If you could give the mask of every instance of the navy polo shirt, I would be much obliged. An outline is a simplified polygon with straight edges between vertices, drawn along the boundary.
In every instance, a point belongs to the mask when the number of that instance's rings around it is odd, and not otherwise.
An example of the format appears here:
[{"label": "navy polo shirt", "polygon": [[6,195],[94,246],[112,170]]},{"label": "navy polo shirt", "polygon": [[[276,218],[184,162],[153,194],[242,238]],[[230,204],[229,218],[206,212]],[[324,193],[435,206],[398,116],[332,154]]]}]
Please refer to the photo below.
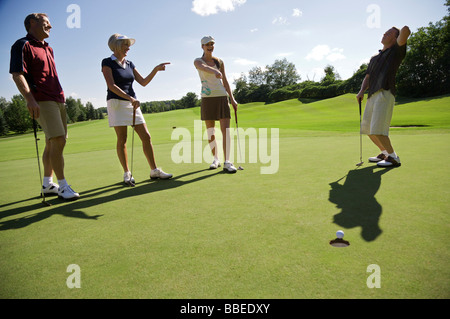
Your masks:
[{"label": "navy polo shirt", "polygon": [[[123,67],[116,62],[118,60],[113,56],[106,58],[102,60],[102,68],[105,66],[111,68],[115,84],[127,94],[132,97],[136,99],[136,95],[133,89],[132,85],[135,79],[133,70],[135,69],[134,64],[130,61],[126,60]],[[124,100],[127,101],[127,100],[117,95],[108,88],[107,93],[107,100],[114,99]]]},{"label": "navy polo shirt", "polygon": [[42,43],[29,34],[27,36],[16,41],[11,48],[10,73],[23,73],[33,95],[36,101],[53,101],[61,103],[65,102],[64,93],[59,81],[54,59],[53,49],[49,46],[47,42]]}]

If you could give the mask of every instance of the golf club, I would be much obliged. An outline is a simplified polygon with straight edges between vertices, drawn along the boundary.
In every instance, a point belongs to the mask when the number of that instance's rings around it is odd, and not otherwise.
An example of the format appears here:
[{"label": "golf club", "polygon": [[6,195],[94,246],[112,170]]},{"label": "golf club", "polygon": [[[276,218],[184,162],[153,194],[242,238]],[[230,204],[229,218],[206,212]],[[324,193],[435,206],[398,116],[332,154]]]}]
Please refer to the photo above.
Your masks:
[{"label": "golf club", "polygon": [[43,185],[42,179],[42,175],[41,171],[39,155],[38,142],[40,139],[37,138],[37,122],[33,115],[33,127],[35,139],[35,143],[37,156],[38,167],[40,180],[40,186],[41,190],[40,195],[42,199],[42,203],[46,206],[50,206],[52,205],[45,200],[45,195],[42,189]]},{"label": "golf club", "polygon": [[[240,143],[239,133],[238,124],[237,114],[237,110],[235,110],[235,119],[237,135],[238,141],[239,153],[240,157],[239,161],[241,162],[242,161],[242,157]],[[240,167],[239,165],[238,170],[244,170],[244,169],[241,165]]]},{"label": "golf club", "polygon": [[362,160],[362,141],[361,126],[362,118],[361,120],[362,112],[362,101],[363,100],[359,99],[359,109],[360,127],[360,162],[355,165],[358,166],[362,166],[364,162]]},{"label": "golf club", "polygon": [[135,183],[133,181],[133,166],[134,148],[135,123],[136,115],[136,110],[137,109],[133,108],[133,122],[132,126],[133,130],[132,135],[132,144],[131,161],[131,176],[129,184],[129,186],[134,187],[135,185]]}]

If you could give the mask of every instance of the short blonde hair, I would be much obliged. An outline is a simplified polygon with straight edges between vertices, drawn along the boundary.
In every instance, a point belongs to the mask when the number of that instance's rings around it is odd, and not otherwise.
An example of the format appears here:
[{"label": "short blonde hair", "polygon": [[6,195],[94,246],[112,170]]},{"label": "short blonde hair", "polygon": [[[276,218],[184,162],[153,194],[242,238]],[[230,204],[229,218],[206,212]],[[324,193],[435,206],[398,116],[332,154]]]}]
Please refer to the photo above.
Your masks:
[{"label": "short blonde hair", "polygon": [[[115,33],[109,38],[108,43],[109,48],[110,48],[113,52],[119,49],[124,41],[126,41],[130,46],[134,44],[134,39],[127,38],[127,37],[117,33]],[[122,38],[125,37],[125,39]]]}]

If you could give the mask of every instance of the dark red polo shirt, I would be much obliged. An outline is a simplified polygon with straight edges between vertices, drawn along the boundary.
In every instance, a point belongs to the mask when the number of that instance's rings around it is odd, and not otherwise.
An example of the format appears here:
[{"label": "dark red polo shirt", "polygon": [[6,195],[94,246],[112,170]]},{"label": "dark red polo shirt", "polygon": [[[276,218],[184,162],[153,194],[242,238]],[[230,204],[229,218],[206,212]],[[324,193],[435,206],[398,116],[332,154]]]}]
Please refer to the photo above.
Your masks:
[{"label": "dark red polo shirt", "polygon": [[49,46],[47,42],[42,43],[29,34],[27,36],[16,41],[11,49],[10,73],[23,72],[33,95],[36,101],[53,101],[61,103],[65,102],[64,93],[59,81],[56,69],[54,58],[53,49]]}]

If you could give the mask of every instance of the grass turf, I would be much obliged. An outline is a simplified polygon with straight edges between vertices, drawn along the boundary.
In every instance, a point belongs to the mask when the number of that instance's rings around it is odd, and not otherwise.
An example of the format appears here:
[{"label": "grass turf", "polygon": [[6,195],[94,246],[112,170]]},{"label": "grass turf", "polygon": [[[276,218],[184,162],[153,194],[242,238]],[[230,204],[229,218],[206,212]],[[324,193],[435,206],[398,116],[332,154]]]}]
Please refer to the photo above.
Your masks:
[{"label": "grass turf", "polygon": [[[393,126],[428,125],[413,128],[401,127],[392,129],[393,144],[404,164],[398,169],[381,169],[367,162],[367,156],[376,155],[377,150],[364,138],[364,165],[358,169],[355,165],[359,160],[359,116],[354,94],[337,98],[306,104],[293,100],[270,105],[257,104],[243,105],[239,113],[239,126],[261,128],[280,127],[279,168],[278,174],[260,175],[261,163],[243,163],[245,170],[232,175],[206,169],[209,164],[174,164],[170,156],[174,143],[169,137],[173,127],[193,128],[193,121],[199,118],[198,109],[183,110],[146,116],[153,139],[158,163],[166,171],[175,174],[174,179],[166,181],[149,181],[149,170],[136,137],[134,169],[137,184],[134,189],[119,184],[122,173],[114,150],[115,136],[104,120],[70,126],[66,157],[66,177],[83,198],[75,202],[65,203],[55,198],[48,200],[54,206],[44,207],[36,196],[39,185],[33,137],[29,135],[0,140],[0,270],[0,298],[344,298],[450,298],[448,197],[449,192],[447,156],[449,149],[449,96],[426,100],[400,101],[394,112]],[[66,267],[75,263],[81,268],[81,289],[68,289]],[[369,289],[365,283],[369,275],[367,266],[378,264],[381,270],[381,289]],[[339,229],[343,229],[351,245],[347,248],[332,248],[328,243]]]}]

